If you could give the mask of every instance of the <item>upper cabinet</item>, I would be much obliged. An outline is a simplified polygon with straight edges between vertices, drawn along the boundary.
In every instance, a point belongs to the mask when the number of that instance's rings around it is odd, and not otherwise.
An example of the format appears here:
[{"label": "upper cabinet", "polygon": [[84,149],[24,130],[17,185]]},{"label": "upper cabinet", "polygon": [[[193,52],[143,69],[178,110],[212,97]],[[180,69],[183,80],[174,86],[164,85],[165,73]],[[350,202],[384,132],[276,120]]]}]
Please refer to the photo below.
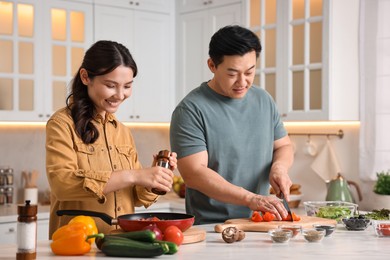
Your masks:
[{"label": "upper cabinet", "polygon": [[255,84],[265,89],[274,97],[284,121],[291,120],[358,120],[358,76],[358,24],[359,0],[334,1],[330,0],[290,0],[286,1],[266,0],[250,0],[248,5],[249,9],[249,26],[261,39],[263,50],[260,56]]},{"label": "upper cabinet", "polygon": [[193,89],[197,87],[203,82],[211,79],[212,75],[207,66],[208,52],[208,46],[212,35],[220,28],[227,25],[238,24],[244,25],[242,13],[243,9],[241,1],[199,1],[183,0],[178,2],[178,8],[179,12],[178,16],[177,33],[179,51],[177,72],[178,70],[177,99],[178,102]]},{"label": "upper cabinet", "polygon": [[[174,58],[175,42],[173,8],[161,8],[162,2],[167,6],[171,6],[171,1],[146,0],[132,1],[102,1],[95,0],[95,14],[94,18],[95,22],[94,34],[95,40],[113,40],[121,43],[128,47],[138,67],[138,73],[134,80],[132,96],[122,104],[116,114],[117,118],[122,121],[133,122],[169,122],[173,108],[175,94],[174,83]],[[116,5],[108,6],[106,5],[114,3]]]},{"label": "upper cabinet", "polygon": [[85,51],[97,40],[113,40],[123,43],[131,52],[137,64],[139,71],[134,83],[132,96],[121,105],[116,117],[122,121],[133,122],[169,122],[175,99],[174,74],[175,29],[174,24],[174,1],[148,0],[129,1],[125,0],[54,0],[46,1],[24,0],[0,0],[0,121],[46,121],[57,109],[64,107],[72,79],[81,64]]},{"label": "upper cabinet", "polygon": [[94,3],[101,6],[105,6],[103,5],[122,8],[130,8],[136,10],[150,11],[154,12],[169,13],[173,12],[173,6],[174,2],[171,0],[94,0]]},{"label": "upper cabinet", "polygon": [[16,1],[0,1],[0,56],[3,60],[0,64],[0,120],[13,121],[46,121],[54,111],[64,106],[67,95],[69,82],[79,66],[85,50],[92,43],[92,4],[86,1],[82,2],[53,0],[48,2],[28,0]]},{"label": "upper cabinet", "polygon": [[213,8],[225,5],[229,5],[235,3],[239,3],[242,1],[238,0],[177,0],[177,8],[180,13],[196,11]]}]

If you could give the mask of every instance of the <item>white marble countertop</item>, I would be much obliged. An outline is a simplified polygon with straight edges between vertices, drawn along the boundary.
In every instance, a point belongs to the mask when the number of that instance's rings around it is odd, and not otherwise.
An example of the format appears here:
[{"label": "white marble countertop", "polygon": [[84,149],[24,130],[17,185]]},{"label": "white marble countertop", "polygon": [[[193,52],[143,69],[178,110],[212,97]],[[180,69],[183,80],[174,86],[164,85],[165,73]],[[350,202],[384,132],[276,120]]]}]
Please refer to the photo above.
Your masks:
[{"label": "white marble countertop", "polygon": [[[147,209],[140,207],[136,208],[135,213],[149,211],[154,211],[158,212],[165,211],[180,213],[185,213],[184,199],[180,198],[174,192],[170,192],[165,195],[160,197],[156,203],[152,205]],[[16,222],[18,217],[17,210],[18,204],[11,204],[7,205],[0,205],[0,224],[12,222]],[[37,216],[38,220],[45,220],[49,219],[50,205],[38,205],[38,212]]]},{"label": "white marble countertop", "polygon": [[[371,226],[364,231],[347,231],[340,223],[334,233],[329,237],[325,237],[321,242],[313,243],[307,243],[301,234],[287,242],[282,244],[272,242],[267,233],[257,232],[246,232],[246,238],[242,241],[230,244],[225,243],[221,237],[221,233],[214,233],[214,225],[201,225],[196,227],[205,229],[207,231],[206,240],[198,243],[181,245],[178,253],[174,255],[164,255],[155,259],[200,259],[204,260],[213,259],[282,259],[332,259],[332,257],[337,257],[337,259],[389,259],[390,253],[390,238],[380,238],[376,237]],[[50,246],[50,241],[39,241],[37,249],[37,259],[69,259],[69,257],[54,256],[51,252]],[[16,245],[0,245],[1,259],[15,259],[16,249]],[[73,259],[119,259],[106,256],[95,247],[89,253],[83,256],[77,256],[71,258]]]}]

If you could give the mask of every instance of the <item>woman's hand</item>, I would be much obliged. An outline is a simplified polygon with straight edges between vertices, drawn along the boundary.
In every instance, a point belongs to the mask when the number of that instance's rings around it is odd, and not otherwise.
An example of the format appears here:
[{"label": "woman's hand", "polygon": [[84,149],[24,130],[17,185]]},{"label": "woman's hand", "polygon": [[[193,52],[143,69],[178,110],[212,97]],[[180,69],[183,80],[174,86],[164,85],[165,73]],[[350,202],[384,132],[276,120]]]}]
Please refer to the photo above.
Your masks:
[{"label": "woman's hand", "polygon": [[282,220],[282,218],[286,218],[288,214],[288,213],[283,204],[277,197],[273,196],[265,196],[254,194],[250,200],[249,208],[253,211],[257,211],[268,212],[273,213],[276,217],[277,220]]},{"label": "woman's hand", "polygon": [[[176,168],[177,170],[177,153],[173,152],[170,152],[169,157],[169,162],[170,168],[173,172]],[[156,165],[157,161],[157,154],[156,154],[152,156],[154,157],[153,158],[152,167]]]},{"label": "woman's hand", "polygon": [[154,167],[136,170],[133,174],[134,180],[133,179],[134,184],[146,187],[149,191],[153,188],[163,191],[169,192],[172,186],[174,174],[173,174],[172,170],[164,168],[159,166]]}]

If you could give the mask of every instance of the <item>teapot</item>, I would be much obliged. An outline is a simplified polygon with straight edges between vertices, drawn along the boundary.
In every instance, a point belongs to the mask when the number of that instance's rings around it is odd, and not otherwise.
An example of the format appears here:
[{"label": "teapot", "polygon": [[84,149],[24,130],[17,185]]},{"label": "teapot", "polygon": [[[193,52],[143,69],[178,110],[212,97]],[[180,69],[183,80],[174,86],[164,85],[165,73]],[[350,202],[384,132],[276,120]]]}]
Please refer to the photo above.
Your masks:
[{"label": "teapot", "polygon": [[329,201],[342,201],[354,203],[356,202],[353,196],[349,187],[350,186],[354,186],[357,192],[359,200],[360,202],[362,199],[362,195],[359,187],[355,182],[346,180],[339,172],[337,176],[335,179],[334,179],[326,183],[328,188],[327,193],[326,200]]}]

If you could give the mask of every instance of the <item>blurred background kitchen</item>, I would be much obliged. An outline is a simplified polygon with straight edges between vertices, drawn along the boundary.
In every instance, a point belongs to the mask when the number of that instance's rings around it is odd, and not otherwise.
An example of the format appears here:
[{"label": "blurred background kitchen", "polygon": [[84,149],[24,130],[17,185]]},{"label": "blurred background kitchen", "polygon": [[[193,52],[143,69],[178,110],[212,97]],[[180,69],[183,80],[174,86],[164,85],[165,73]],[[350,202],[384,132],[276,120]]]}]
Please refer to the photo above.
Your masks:
[{"label": "blurred background kitchen", "polygon": [[347,180],[357,184],[362,196],[360,201],[355,186],[349,188],[361,210],[371,210],[376,172],[390,169],[390,141],[387,132],[390,123],[390,106],[387,100],[390,95],[390,17],[390,0],[384,0],[240,0],[140,0],[136,1],[108,0],[0,0],[0,169],[13,169],[13,183],[2,185],[3,192],[12,187],[12,203],[22,203],[27,186],[37,187],[39,204],[47,204],[50,191],[45,172],[45,122],[54,111],[64,106],[70,80],[78,68],[84,52],[94,41],[101,39],[116,40],[128,46],[139,67],[132,97],[122,105],[116,116],[128,125],[134,136],[142,165],[151,165],[152,155],[162,149],[169,149],[169,120],[175,105],[190,91],[212,77],[206,66],[208,43],[212,34],[222,26],[230,24],[244,25],[259,35],[263,46],[254,83],[267,90],[276,101],[295,148],[295,162],[290,172],[293,182],[301,185],[301,201],[324,200],[327,194],[327,182],[337,177],[338,172]]}]

